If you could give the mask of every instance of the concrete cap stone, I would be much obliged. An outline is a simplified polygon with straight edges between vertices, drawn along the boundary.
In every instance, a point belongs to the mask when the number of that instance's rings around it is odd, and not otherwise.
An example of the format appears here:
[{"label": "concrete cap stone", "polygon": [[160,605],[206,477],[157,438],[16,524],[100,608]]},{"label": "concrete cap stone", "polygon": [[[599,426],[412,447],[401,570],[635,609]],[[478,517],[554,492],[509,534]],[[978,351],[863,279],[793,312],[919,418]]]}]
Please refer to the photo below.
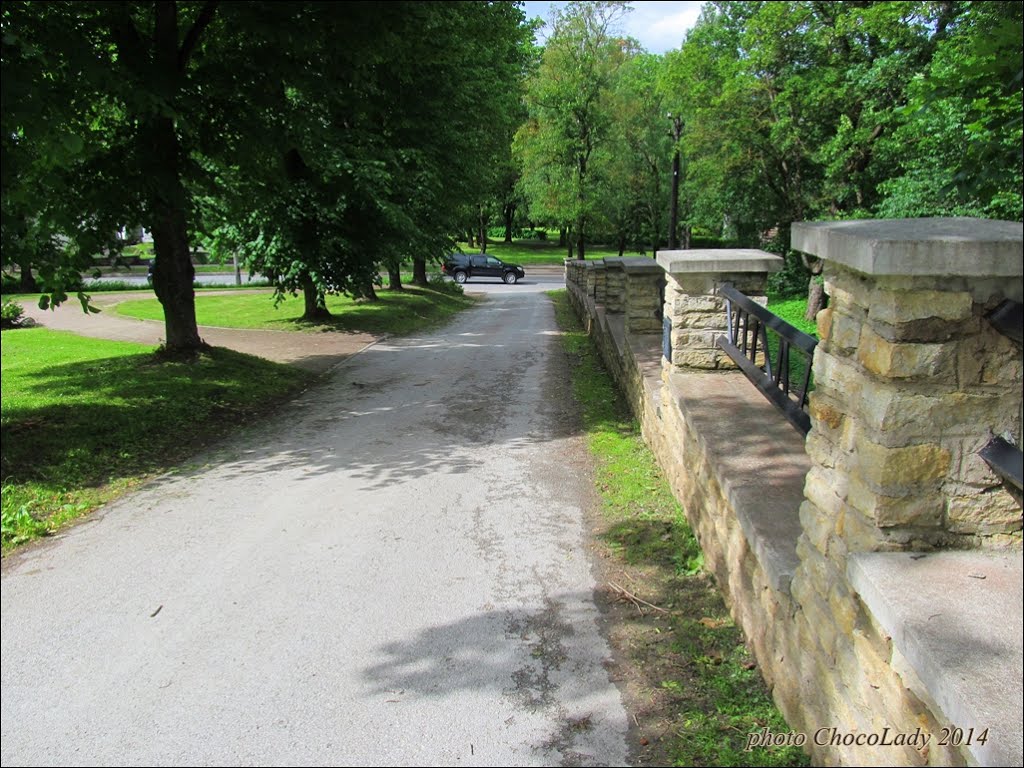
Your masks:
[{"label": "concrete cap stone", "polygon": [[623,257],[621,260],[624,268],[627,272],[634,273],[654,273],[661,274],[664,270],[655,259],[641,256],[634,257]]},{"label": "concrete cap stone", "polygon": [[775,272],[782,269],[784,261],[781,257],[758,249],[699,249],[695,250],[670,250],[660,251],[657,255],[657,263],[668,272],[672,274],[711,273],[758,273]]},{"label": "concrete cap stone", "polygon": [[997,277],[1021,277],[1024,272],[1024,225],[1020,222],[986,220],[963,217],[932,218],[793,223],[791,231],[791,244],[794,249],[872,275]]},{"label": "concrete cap stone", "polygon": [[974,550],[928,553],[858,553],[850,556],[847,567],[849,581],[920,680],[951,725],[966,729],[973,727],[976,735],[989,728],[987,743],[969,747],[978,765],[1022,766],[1021,668],[1024,663],[1022,648],[1022,582],[1024,571],[1021,552],[990,552]]}]

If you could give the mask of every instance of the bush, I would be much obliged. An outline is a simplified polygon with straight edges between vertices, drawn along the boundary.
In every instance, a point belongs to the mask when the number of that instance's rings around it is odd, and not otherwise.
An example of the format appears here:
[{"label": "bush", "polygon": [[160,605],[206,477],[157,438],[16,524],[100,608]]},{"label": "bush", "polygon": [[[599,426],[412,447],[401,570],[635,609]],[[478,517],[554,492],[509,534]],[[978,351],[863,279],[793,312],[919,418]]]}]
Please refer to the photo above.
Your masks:
[{"label": "bush", "polygon": [[11,300],[5,300],[0,307],[0,327],[4,330],[21,326],[24,321],[24,311],[21,305]]},{"label": "bush", "polygon": [[441,273],[437,272],[430,275],[428,281],[428,287],[432,290],[453,295],[463,295],[464,291],[463,286],[450,280],[446,280]]}]

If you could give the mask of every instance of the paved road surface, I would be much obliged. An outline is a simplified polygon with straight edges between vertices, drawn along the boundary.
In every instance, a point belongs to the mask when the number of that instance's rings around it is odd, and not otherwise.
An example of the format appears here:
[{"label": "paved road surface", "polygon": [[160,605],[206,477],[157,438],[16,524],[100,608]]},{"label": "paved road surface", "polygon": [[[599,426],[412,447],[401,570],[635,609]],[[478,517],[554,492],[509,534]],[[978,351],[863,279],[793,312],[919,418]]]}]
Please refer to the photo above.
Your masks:
[{"label": "paved road surface", "polygon": [[377,344],[336,368],[326,382],[205,459],[203,467],[162,479],[57,538],[4,559],[2,578],[2,760],[4,764],[92,764],[587,765],[625,763],[626,715],[604,665],[611,654],[597,627],[581,507],[588,495],[587,458],[560,403],[565,393],[550,305],[538,284],[510,287],[491,285],[489,300],[437,334]]}]

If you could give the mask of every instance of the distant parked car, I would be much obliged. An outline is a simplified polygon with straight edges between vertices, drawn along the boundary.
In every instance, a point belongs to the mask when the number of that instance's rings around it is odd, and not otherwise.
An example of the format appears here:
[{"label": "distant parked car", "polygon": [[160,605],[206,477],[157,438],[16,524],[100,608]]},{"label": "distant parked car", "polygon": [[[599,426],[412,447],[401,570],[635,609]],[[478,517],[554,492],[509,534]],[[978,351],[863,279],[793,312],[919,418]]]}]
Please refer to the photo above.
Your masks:
[{"label": "distant parked car", "polygon": [[445,262],[442,267],[444,273],[450,276],[458,283],[465,283],[468,279],[479,277],[483,278],[487,277],[500,279],[510,285],[525,277],[525,272],[521,266],[504,262],[494,257],[483,254],[452,254]]}]

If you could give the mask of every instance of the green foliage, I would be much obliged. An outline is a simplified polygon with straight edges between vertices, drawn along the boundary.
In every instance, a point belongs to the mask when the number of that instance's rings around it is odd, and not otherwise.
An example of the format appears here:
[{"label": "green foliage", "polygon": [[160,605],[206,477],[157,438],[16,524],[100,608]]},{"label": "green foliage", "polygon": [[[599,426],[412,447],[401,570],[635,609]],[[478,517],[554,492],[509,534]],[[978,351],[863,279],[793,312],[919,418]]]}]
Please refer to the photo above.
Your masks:
[{"label": "green foliage", "polygon": [[282,295],[302,291],[320,305],[328,292],[372,296],[379,263],[393,257],[440,258],[465,209],[494,188],[492,166],[507,156],[529,33],[521,10],[513,3],[206,3],[115,4],[92,2],[42,4],[15,0],[3,9],[3,263],[31,263],[56,303],[95,253],[120,247],[111,234],[124,222],[141,222],[153,233],[155,250],[154,286],[165,307],[169,346],[197,344],[191,298],[190,237],[215,250],[221,259],[240,252],[251,267],[269,276]]},{"label": "green foliage", "polygon": [[529,203],[530,215],[534,220],[572,226],[578,247],[582,246],[593,225],[605,215],[598,190],[612,130],[616,81],[620,67],[635,49],[614,36],[614,26],[627,8],[623,2],[571,2],[555,16],[554,29],[544,48],[539,67],[528,83],[526,99],[529,117],[516,134],[514,150],[522,166],[520,187]]},{"label": "green foliage", "polygon": [[5,332],[2,350],[3,389],[0,403],[3,528],[3,548],[50,531],[105,502],[155,472],[161,472],[253,416],[262,415],[271,404],[276,405],[310,379],[308,373],[226,350],[214,349],[192,362],[156,362],[151,348],[131,343],[99,340],[38,328]]},{"label": "green foliage", "polygon": [[23,320],[24,311],[20,304],[12,300],[5,299],[0,307],[0,328],[6,330],[20,326]]},{"label": "green foliage", "polygon": [[[795,0],[784,2],[709,2],[680,50],[667,54],[662,86],[666,107],[684,117],[684,205],[693,224],[755,246],[775,227],[785,230],[790,221],[881,216],[970,215],[1019,219],[1022,181],[1021,126],[1022,29],[1020,3],[982,2],[823,3]],[[797,290],[802,267],[795,263],[774,280],[777,291]]]}]

